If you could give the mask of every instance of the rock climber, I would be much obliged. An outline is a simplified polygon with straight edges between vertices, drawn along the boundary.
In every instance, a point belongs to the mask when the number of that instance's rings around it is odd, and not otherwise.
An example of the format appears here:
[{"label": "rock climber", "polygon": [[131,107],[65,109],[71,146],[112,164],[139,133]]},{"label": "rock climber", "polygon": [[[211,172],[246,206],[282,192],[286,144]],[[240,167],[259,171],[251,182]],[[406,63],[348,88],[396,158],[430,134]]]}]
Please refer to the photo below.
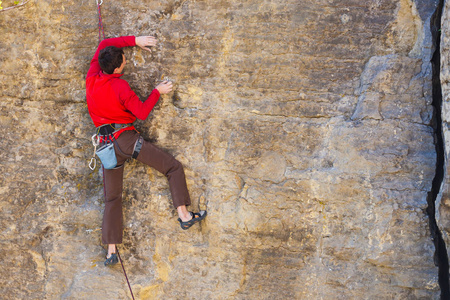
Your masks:
[{"label": "rock climber", "polygon": [[122,200],[123,173],[125,160],[134,158],[164,174],[168,179],[173,204],[178,213],[178,220],[182,229],[186,229],[205,218],[207,211],[201,211],[197,213],[188,211],[187,208],[191,203],[182,164],[172,156],[141,137],[132,124],[137,118],[145,120],[159,99],[160,95],[170,93],[174,87],[170,81],[164,81],[156,86],[145,101],[141,102],[125,80],[120,78],[126,64],[126,59],[122,48],[136,46],[148,51],[157,44],[157,38],[150,36],[125,36],[121,37],[106,39],[101,42],[90,64],[86,79],[86,92],[88,111],[100,137],[109,137],[114,143],[115,155],[117,159],[117,166],[112,169],[103,169],[103,179],[105,204],[102,227],[102,243],[108,245],[105,266],[117,264],[116,244],[121,244],[123,233]]}]

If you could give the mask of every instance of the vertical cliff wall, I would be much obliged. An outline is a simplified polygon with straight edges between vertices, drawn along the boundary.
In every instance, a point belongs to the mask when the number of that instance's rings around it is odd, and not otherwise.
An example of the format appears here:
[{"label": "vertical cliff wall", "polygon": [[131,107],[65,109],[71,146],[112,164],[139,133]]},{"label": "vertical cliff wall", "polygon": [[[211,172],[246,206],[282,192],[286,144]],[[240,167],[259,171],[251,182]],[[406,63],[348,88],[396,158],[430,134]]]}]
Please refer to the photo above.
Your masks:
[{"label": "vertical cliff wall", "polygon": [[[437,168],[433,124],[431,55],[433,51],[430,22],[438,1],[400,0],[359,1],[354,0],[222,1],[169,0],[155,1],[103,1],[102,12],[107,37],[126,35],[156,35],[160,41],[151,54],[135,48],[125,50],[128,61],[124,77],[143,100],[153,88],[157,79],[166,75],[176,82],[176,92],[162,98],[149,119],[136,123],[142,134],[177,157],[185,166],[194,209],[208,208],[207,220],[185,232],[179,228],[165,177],[134,161],[126,165],[124,189],[125,235],[121,250],[133,289],[138,299],[257,299],[439,299],[438,270],[433,260],[435,250],[428,227],[427,198]],[[85,105],[84,78],[98,42],[96,1],[31,1],[19,9],[0,12],[1,147],[0,158],[0,211],[1,293],[10,299],[129,299],[129,294],[120,267],[104,268],[100,235],[103,204],[101,173],[86,167],[92,152],[90,137],[94,130]]]},{"label": "vertical cliff wall", "polygon": [[[440,87],[441,91],[440,100],[441,114],[442,142],[443,146],[441,167],[442,169],[440,192],[437,199],[436,212],[438,225],[442,233],[443,239],[447,245],[450,245],[450,225],[449,221],[450,215],[449,173],[448,170],[449,166],[448,161],[450,146],[449,123],[450,119],[449,108],[449,78],[449,62],[450,52],[449,27],[448,23],[450,16],[449,8],[450,8],[448,1],[444,1],[441,24],[440,57]],[[449,253],[449,247],[447,246],[447,257]]]}]

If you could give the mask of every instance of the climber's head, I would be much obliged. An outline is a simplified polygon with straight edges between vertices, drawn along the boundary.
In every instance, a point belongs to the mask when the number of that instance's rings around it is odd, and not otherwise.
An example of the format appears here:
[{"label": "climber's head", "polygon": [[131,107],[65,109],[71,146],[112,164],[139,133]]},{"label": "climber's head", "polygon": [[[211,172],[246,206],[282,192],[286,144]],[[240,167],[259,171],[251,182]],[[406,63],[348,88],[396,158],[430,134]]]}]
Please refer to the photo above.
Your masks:
[{"label": "climber's head", "polygon": [[108,46],[100,51],[98,58],[98,61],[103,72],[107,74],[114,74],[112,73],[118,74],[122,73],[124,67],[126,62],[123,50],[124,49],[113,46]]}]

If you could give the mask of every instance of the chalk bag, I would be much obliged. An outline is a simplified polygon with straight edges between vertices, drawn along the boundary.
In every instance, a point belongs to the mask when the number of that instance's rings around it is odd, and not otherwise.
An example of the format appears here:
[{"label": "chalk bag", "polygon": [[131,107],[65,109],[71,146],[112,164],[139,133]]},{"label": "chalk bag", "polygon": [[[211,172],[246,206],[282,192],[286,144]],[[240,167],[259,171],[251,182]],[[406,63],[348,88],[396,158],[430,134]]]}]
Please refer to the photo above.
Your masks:
[{"label": "chalk bag", "polygon": [[114,148],[114,144],[112,143],[107,143],[99,148],[96,152],[97,155],[100,159],[104,168],[107,169],[112,169],[116,167],[117,165],[117,160]]}]

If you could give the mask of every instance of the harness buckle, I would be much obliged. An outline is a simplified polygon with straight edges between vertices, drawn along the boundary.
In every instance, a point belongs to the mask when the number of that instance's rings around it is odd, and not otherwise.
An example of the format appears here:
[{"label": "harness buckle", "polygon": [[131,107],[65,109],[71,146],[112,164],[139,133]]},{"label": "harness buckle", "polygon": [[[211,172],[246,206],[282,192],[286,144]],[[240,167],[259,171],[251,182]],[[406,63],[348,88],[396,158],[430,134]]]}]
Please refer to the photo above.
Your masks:
[{"label": "harness buckle", "polygon": [[132,156],[132,158],[136,159],[140,152],[142,147],[142,145],[144,141],[143,137],[141,136],[139,136],[138,140],[136,142]]}]

